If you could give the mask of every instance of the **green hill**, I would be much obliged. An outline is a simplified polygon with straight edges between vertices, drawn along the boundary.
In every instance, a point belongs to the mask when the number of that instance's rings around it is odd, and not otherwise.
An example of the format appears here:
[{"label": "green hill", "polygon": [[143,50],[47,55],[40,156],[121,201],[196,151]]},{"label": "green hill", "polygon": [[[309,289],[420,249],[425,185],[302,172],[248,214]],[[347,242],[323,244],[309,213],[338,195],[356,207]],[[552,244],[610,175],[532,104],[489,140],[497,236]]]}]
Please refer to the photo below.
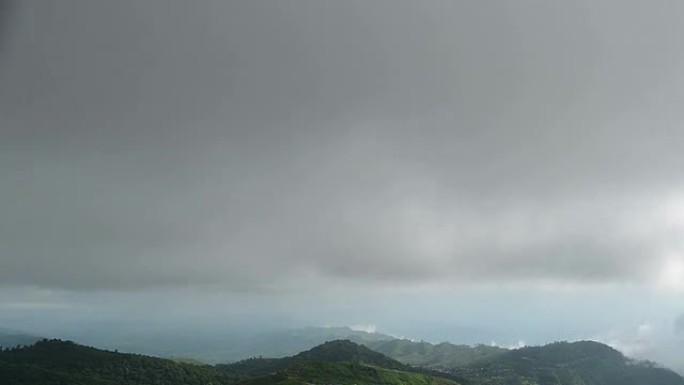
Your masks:
[{"label": "green hill", "polygon": [[381,353],[372,350],[365,346],[346,340],[327,341],[325,343],[307,351],[297,354],[292,358],[297,362],[348,362],[375,366],[389,369],[400,370],[404,370],[409,367]]},{"label": "green hill", "polygon": [[244,360],[233,364],[217,365],[224,370],[240,377],[250,377],[268,375],[280,370],[304,363],[316,362],[323,363],[351,363],[395,370],[411,370],[410,367],[366,347],[347,340],[330,341],[294,356],[277,359],[267,358],[255,358]]},{"label": "green hill", "polygon": [[367,342],[369,347],[406,364],[439,370],[448,373],[461,382],[466,383],[488,385],[639,385],[684,385],[684,380],[678,374],[650,363],[636,362],[627,358],[615,349],[601,343],[590,341],[584,341],[572,343],[560,342],[537,347],[528,347],[512,350],[482,345],[472,346],[443,343],[435,345],[425,342],[416,342],[405,340]]},{"label": "green hill", "polygon": [[302,328],[277,330],[248,337],[237,343],[231,356],[227,356],[225,362],[230,362],[229,358],[236,356],[238,360],[250,357],[261,356],[275,358],[280,358],[293,355],[306,350],[311,349],[328,341],[339,340],[348,340],[360,344],[365,344],[380,341],[386,341],[393,340],[393,337],[379,333],[371,333],[352,329],[348,327],[306,327]]},{"label": "green hill", "polygon": [[477,360],[464,367],[450,369],[448,373],[465,378],[474,384],[498,385],[502,384],[523,385],[684,385],[684,379],[672,371],[657,367],[653,363],[636,362],[627,358],[619,352],[601,343],[590,341],[582,341],[573,343],[559,342],[539,347],[529,347],[507,351],[501,354]]},{"label": "green hill", "polygon": [[218,366],[233,376],[245,378],[254,377],[245,382],[246,385],[284,384],[343,384],[430,385],[453,385],[459,383],[454,375],[447,373],[406,365],[366,347],[347,340],[330,341],[294,356],[277,359],[254,358],[231,364]]},{"label": "green hill", "polygon": [[82,385],[128,385],[157,384],[161,385],[200,384],[209,385],[240,384],[346,384],[427,385],[457,385],[453,381],[421,373],[390,358],[350,341],[331,341],[294,356],[278,359],[250,359],[235,364],[210,366],[180,363],[165,359],[107,351],[79,345],[69,341],[43,340],[32,346],[8,349],[0,352],[0,384],[9,385],[77,384]]},{"label": "green hill", "polygon": [[127,385],[150,384],[179,385],[209,385],[228,384],[236,379],[212,366],[199,366],[176,363],[170,360],[156,358],[139,355],[111,352],[83,346],[68,341],[50,340],[43,340],[30,347],[10,349],[0,352],[0,384],[7,385],[79,384],[84,385]]},{"label": "green hill", "polygon": [[[69,341],[43,340],[32,346],[0,350],[0,384],[5,385],[144,385],[229,385],[267,385],[326,384],[349,385],[542,385],[684,385],[684,379],[672,371],[657,367],[653,364],[630,360],[614,349],[596,342],[586,341],[572,343],[560,342],[544,346],[500,351],[495,354],[483,354],[478,357],[468,354],[464,358],[465,365],[443,369],[443,373],[428,369],[409,366],[350,341],[331,341],[293,356],[277,359],[253,358],[236,363],[212,366],[181,363],[166,359],[107,351],[79,345]],[[403,346],[412,354],[422,347],[428,353],[436,355],[434,349],[427,345],[395,345],[396,350]],[[452,347],[446,347],[448,352],[458,351]]]},{"label": "green hill", "polygon": [[458,385],[457,383],[449,379],[410,372],[387,369],[356,363],[305,362],[301,363],[268,376],[244,381],[239,385],[273,385],[277,384],[290,385],[325,384],[349,385]]}]

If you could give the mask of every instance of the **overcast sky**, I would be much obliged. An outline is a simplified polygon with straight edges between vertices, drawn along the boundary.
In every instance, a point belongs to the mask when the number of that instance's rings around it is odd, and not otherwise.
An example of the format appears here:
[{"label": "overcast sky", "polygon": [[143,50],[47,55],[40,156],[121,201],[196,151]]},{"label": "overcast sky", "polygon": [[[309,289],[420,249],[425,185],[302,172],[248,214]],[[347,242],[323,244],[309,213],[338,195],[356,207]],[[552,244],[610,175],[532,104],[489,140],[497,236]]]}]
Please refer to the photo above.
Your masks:
[{"label": "overcast sky", "polygon": [[[187,314],[286,325],[371,323],[389,332],[417,334],[466,326],[492,330],[507,316],[515,319],[498,334],[510,339],[597,338],[634,350],[635,340],[683,334],[684,292],[684,64],[684,3],[673,1],[573,1],[245,0],[241,1],[127,0],[4,0],[0,6],[0,321],[11,326],[70,311],[73,323],[95,313],[143,318],[161,303],[160,313],[184,318]],[[313,307],[321,311],[303,316],[300,310]],[[232,304],[218,313],[216,303]]]}]

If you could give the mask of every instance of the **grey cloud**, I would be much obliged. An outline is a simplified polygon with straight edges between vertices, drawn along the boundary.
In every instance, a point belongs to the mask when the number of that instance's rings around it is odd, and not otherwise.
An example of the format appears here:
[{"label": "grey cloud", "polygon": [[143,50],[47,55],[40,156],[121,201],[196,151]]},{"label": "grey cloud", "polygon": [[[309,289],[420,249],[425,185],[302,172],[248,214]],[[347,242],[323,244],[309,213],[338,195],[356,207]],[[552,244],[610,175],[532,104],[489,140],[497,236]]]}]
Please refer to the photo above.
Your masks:
[{"label": "grey cloud", "polygon": [[2,0],[0,3],[0,53],[5,41],[5,36],[9,27],[8,24],[14,5],[14,0]]},{"label": "grey cloud", "polygon": [[8,285],[38,285],[76,289],[219,284],[238,290],[275,289],[312,278],[392,282],[538,280],[578,282],[649,282],[657,279],[665,253],[680,250],[677,224],[663,222],[662,205],[682,194],[681,79],[681,26],[671,2],[552,3],[361,1],[252,1],[248,2],[116,1],[71,0],[58,2],[24,1],[15,9],[0,75],[0,171],[3,177],[0,227],[1,283]]},{"label": "grey cloud", "polygon": [[674,323],[674,327],[675,333],[680,334],[684,334],[684,314],[683,314],[678,317],[677,318]]}]

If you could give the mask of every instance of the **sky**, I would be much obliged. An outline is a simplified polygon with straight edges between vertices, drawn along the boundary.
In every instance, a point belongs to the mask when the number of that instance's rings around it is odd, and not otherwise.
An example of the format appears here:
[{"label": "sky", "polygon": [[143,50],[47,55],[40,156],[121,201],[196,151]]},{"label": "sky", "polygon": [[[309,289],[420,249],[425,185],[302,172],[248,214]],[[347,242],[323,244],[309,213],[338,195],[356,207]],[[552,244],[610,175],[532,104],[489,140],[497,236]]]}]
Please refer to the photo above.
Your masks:
[{"label": "sky", "polygon": [[684,135],[684,44],[683,3],[668,1],[605,1],[287,0],[141,0],[3,0],[0,9],[0,325],[62,335],[111,328],[165,329],[199,327],[210,330],[328,325],[366,325],[391,334],[437,341],[515,344],[586,338],[602,340],[632,355],[677,365],[671,353],[684,339]]}]

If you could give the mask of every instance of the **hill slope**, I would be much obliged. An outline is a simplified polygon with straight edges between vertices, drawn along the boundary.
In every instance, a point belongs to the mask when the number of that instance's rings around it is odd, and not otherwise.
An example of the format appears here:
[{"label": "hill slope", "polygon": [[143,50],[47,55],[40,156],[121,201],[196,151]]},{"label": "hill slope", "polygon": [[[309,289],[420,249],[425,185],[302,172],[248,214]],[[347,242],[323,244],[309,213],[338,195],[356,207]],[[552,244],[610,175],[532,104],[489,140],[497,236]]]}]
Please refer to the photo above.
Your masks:
[{"label": "hill slope", "polygon": [[43,340],[30,347],[0,351],[0,384],[7,385],[29,384],[31,385],[56,384],[106,385],[151,384],[177,385],[206,384],[226,384],[235,380],[230,375],[210,366],[198,366],[176,363],[169,360],[131,354],[116,353],[78,345],[72,342],[55,340]]},{"label": "hill slope", "polygon": [[0,352],[0,384],[9,385],[78,384],[83,385],[140,385],[144,384],[175,385],[223,385],[236,383],[240,381],[244,384],[348,384],[367,385],[374,384],[397,385],[458,385],[454,381],[400,369],[414,370],[398,362],[350,341],[331,341],[297,355],[280,359],[252,359],[231,365],[201,366],[179,363],[169,360],[133,354],[126,354],[101,350],[76,344],[70,341],[42,340],[32,346],[9,349]]},{"label": "hill slope", "polygon": [[556,343],[539,347],[530,347],[483,356],[465,366],[448,369],[448,374],[441,374],[431,371],[407,366],[384,355],[349,341],[331,341],[294,356],[278,359],[252,359],[233,364],[212,366],[198,366],[178,363],[165,359],[106,351],[57,340],[42,340],[33,346],[0,350],[0,384],[7,385],[77,384],[82,385],[140,385],[144,384],[175,385],[222,385],[238,383],[242,385],[272,385],[318,384],[361,385],[379,384],[390,385],[664,385],[684,385],[684,379],[672,371],[656,367],[652,364],[634,362],[608,346],[596,342]]},{"label": "hill slope", "polygon": [[352,329],[348,327],[304,327],[306,328],[276,330],[233,340],[222,346],[216,346],[204,351],[196,351],[193,357],[209,362],[235,362],[252,357],[259,357],[280,358],[295,355],[303,351],[311,349],[328,341],[337,340],[347,340],[361,344],[392,340],[393,337],[379,333],[371,333]]},{"label": "hill slope", "polygon": [[617,351],[601,343],[589,341],[583,341],[574,343],[560,342],[538,347],[528,347],[509,351],[474,362],[465,367],[450,369],[450,373],[467,379],[474,384],[497,385],[501,384],[578,385],[684,385],[684,379],[672,371],[658,367],[649,363],[638,363],[627,358]]},{"label": "hill slope", "polygon": [[371,350],[366,347],[347,340],[336,340],[327,342],[314,348],[296,355],[279,359],[263,358],[253,358],[232,364],[218,365],[222,369],[237,376],[250,377],[268,375],[280,370],[292,367],[299,364],[315,362],[322,363],[350,363],[394,370],[410,370],[411,368],[380,353]]},{"label": "hill slope", "polygon": [[388,385],[458,385],[457,383],[449,379],[410,372],[387,369],[356,363],[308,362],[301,363],[268,376],[247,380],[239,384],[242,385],[299,385],[322,384],[351,385],[375,385],[379,384]]},{"label": "hill slope", "polygon": [[388,369],[401,370],[407,369],[407,366],[381,353],[372,350],[365,346],[346,340],[335,340],[326,342],[307,351],[298,354],[293,357],[294,361],[299,362],[349,362],[380,367]]}]

